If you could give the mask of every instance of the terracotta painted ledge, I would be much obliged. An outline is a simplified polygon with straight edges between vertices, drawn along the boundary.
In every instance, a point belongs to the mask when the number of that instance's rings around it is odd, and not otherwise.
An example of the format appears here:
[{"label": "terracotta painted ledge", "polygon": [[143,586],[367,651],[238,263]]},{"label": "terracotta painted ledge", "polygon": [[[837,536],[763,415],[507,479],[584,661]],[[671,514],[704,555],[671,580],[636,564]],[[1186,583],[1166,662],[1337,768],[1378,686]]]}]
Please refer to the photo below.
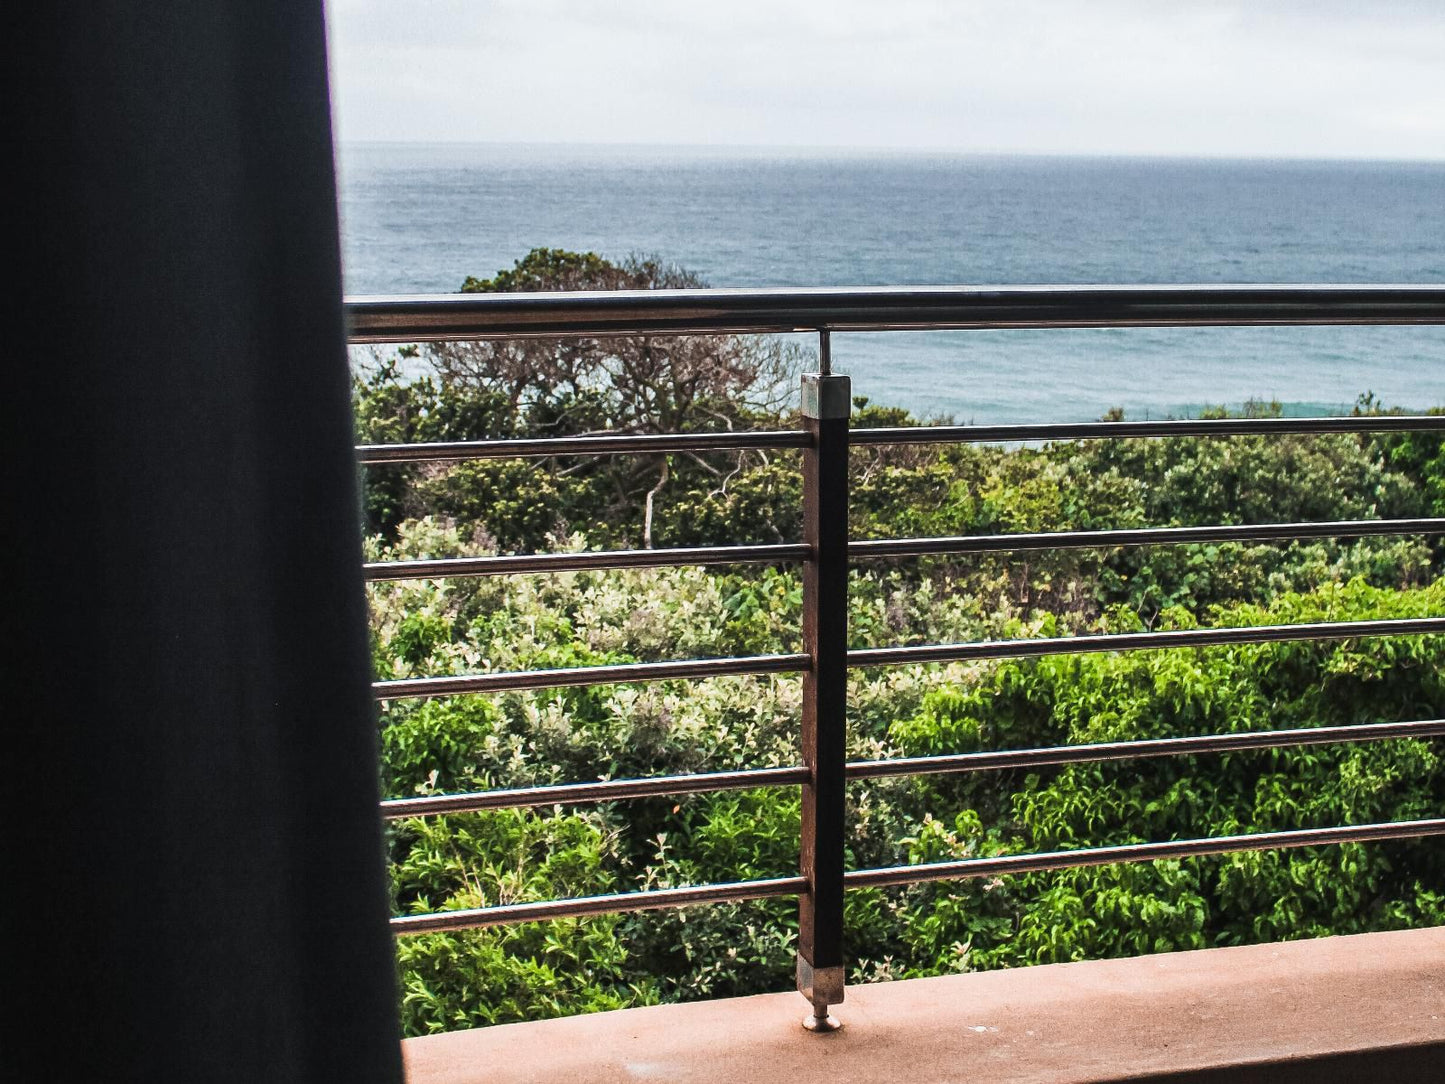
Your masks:
[{"label": "terracotta painted ledge", "polygon": [[1070,1084],[1112,1081],[1329,1084],[1390,1075],[1390,1084],[1445,1082],[1445,927],[913,980],[852,988],[835,1012],[845,1027],[831,1035],[810,1035],[799,1026],[807,1005],[795,992],[647,1008],[459,1032],[403,1042],[410,1084],[514,1084],[518,1082],[708,1082],[790,1084],[887,1081]]}]

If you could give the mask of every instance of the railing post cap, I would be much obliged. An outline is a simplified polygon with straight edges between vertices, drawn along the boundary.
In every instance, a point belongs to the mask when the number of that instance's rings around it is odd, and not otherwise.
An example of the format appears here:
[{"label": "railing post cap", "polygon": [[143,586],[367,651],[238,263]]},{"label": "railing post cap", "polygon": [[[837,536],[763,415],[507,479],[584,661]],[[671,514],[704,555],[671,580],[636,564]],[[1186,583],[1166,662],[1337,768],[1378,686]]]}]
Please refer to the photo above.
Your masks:
[{"label": "railing post cap", "polygon": [[804,417],[818,420],[848,418],[852,412],[851,379],[845,375],[828,375],[811,373],[802,375],[801,398],[801,412]]}]

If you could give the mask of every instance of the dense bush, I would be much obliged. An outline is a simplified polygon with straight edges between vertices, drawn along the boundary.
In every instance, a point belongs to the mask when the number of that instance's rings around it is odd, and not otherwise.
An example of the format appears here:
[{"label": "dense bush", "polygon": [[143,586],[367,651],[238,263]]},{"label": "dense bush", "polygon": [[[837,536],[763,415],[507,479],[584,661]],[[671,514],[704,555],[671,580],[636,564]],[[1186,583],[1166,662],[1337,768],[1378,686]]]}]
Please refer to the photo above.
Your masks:
[{"label": "dense bush", "polygon": [[[1172,862],[853,894],[849,901],[849,938],[855,980],[1383,928],[1445,920],[1445,857],[1427,844],[1396,843]],[[1095,655],[856,672],[850,690],[850,755],[861,758],[1427,717],[1439,711],[1443,645],[1426,637]],[[1390,742],[895,781],[854,787],[849,799],[851,866],[1425,816],[1445,798],[1445,773],[1428,743]],[[799,682],[790,678],[735,678],[395,702],[382,713],[383,760],[391,796],[795,762]],[[680,569],[375,586],[378,670],[385,676],[631,661],[681,654],[795,650],[799,593],[795,575],[771,570],[752,577]],[[401,913],[789,873],[796,862],[798,804],[793,792],[768,790],[564,809],[468,814],[398,823],[392,833],[394,902]],[[672,999],[786,988],[791,965],[792,904],[760,903],[401,939],[407,1022],[413,1032]],[[959,597],[877,573],[854,576],[852,627],[884,641],[911,631],[939,641],[979,635],[992,619]],[[1441,612],[1445,583],[1407,591],[1373,587],[1358,579],[1203,615],[1219,625],[1414,616]],[[371,555],[381,559],[477,551],[455,529],[423,521]],[[1003,628],[1010,636],[1057,632],[1053,618]],[[1162,614],[1161,627],[1193,625],[1187,610]]]}]

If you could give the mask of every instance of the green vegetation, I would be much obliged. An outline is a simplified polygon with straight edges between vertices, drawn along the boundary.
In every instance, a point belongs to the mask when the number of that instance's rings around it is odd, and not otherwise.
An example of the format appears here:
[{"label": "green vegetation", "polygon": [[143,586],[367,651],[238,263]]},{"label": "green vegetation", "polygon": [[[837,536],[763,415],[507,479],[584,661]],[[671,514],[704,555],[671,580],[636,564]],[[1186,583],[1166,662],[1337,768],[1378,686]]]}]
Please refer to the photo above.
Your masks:
[{"label": "green vegetation", "polygon": [[[1445,922],[1445,850],[1427,840],[1260,853],[856,892],[847,900],[852,982]],[[1440,714],[1445,643],[1414,637],[1146,652],[859,671],[850,679],[850,757],[866,758],[1424,718]],[[1445,507],[1445,453],[1436,437],[1403,435],[1086,441],[1033,448],[878,448],[854,452],[854,537],[1440,515]],[[884,781],[850,787],[850,867],[1430,816],[1445,800],[1445,765],[1430,742],[1398,741]],[[1433,539],[1379,538],[885,562],[853,572],[849,633],[855,646],[1084,632],[1417,616],[1445,613],[1445,585]],[[374,357],[359,367],[354,391],[361,439],[374,442],[629,430],[784,427],[798,355],[774,342],[635,339],[584,342],[438,346]],[[374,584],[375,667],[382,678],[797,650],[801,591],[796,569],[686,569]],[[800,531],[797,465],[791,454],[483,462],[368,470],[369,560],[557,549],[795,539]],[[391,796],[795,763],[799,688],[794,677],[732,677],[389,703],[380,714],[384,789]],[[389,833],[395,910],[406,913],[791,873],[796,866],[797,793],[780,789],[397,821]],[[399,939],[407,1034],[657,1002],[789,988],[795,904],[763,901]],[[695,282],[663,264],[540,250],[471,290],[650,287]],[[859,401],[855,425],[909,424],[906,414]]]}]

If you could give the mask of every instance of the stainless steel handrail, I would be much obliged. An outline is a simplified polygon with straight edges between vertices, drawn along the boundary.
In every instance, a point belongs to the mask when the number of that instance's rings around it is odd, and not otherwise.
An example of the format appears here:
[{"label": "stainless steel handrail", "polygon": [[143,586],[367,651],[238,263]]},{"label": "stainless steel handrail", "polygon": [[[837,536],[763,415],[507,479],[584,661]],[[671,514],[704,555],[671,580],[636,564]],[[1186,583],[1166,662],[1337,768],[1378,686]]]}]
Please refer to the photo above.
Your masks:
[{"label": "stainless steel handrail", "polygon": [[[983,426],[918,426],[863,428],[850,430],[850,445],[860,446],[960,443],[1005,443],[1099,439],[1346,434],[1380,432],[1445,432],[1445,415],[1380,414],[1337,417],[1238,419],[1179,419],[1137,422],[1044,423]],[[377,465],[489,459],[706,452],[748,449],[788,450],[808,447],[809,436],[803,431],[728,431],[685,434],[637,434],[610,432],[571,437],[484,440],[414,444],[375,444],[356,447],[357,461],[363,465]]]},{"label": "stainless steel handrail", "polygon": [[917,426],[861,428],[850,431],[850,444],[857,446],[951,443],[1001,443],[1102,439],[1350,434],[1378,432],[1445,432],[1445,415],[1368,414],[1332,417],[1276,418],[1176,419],[1149,421],[1113,421],[965,426]]},{"label": "stainless steel handrail", "polygon": [[[1091,548],[1436,534],[1445,533],[1445,517],[1396,520],[1313,522],[1159,528],[1146,528],[850,541],[847,552],[853,561],[919,556]],[[530,554],[374,562],[363,565],[363,577],[369,581],[382,581],[685,566],[796,562],[809,558],[809,547],[799,543]]]},{"label": "stainless steel handrail", "polygon": [[507,924],[686,906],[698,904],[793,896],[807,893],[808,883],[803,877],[788,877],[719,884],[639,891],[587,897],[500,905],[479,908],[394,917],[389,922],[396,934],[413,934],[484,927]]},{"label": "stainless steel handrail", "polygon": [[[933,774],[951,774],[1185,755],[1216,754],[1445,735],[1445,719],[1244,732],[1152,739],[849,762],[845,769],[846,778],[854,780]],[[538,786],[464,793],[430,795],[381,801],[382,816],[388,819],[443,815],[506,808],[532,808],[805,784],[811,777],[806,766],[793,766]]]},{"label": "stainless steel handrail", "polygon": [[[843,874],[846,889],[893,887],[936,881],[991,877],[1120,863],[1196,857],[1255,850],[1278,849],[1417,838],[1445,834],[1444,818],[1246,834],[968,859],[958,861],[852,871]],[[692,905],[805,895],[809,884],[802,876],[678,888],[662,889],[454,910],[391,918],[390,925],[395,934],[415,934]]]},{"label": "stainless steel handrail", "polygon": [[694,679],[733,675],[801,672],[807,669],[810,660],[803,654],[779,654],[641,663],[615,664],[580,667],[387,680],[373,683],[373,694],[379,701],[473,693],[530,690],[618,683],[644,682],[683,678]]},{"label": "stainless steel handrail", "polygon": [[844,874],[847,888],[888,887],[934,881],[988,877],[1120,863],[1195,857],[1245,851],[1415,838],[1445,834],[1445,818],[1398,822],[1243,834],[1230,836],[1131,844],[1064,851],[1002,856],[855,871]]},{"label": "stainless steel handrail", "polygon": [[1436,534],[1445,533],[1445,517],[1395,520],[1329,521],[1265,524],[1116,529],[853,541],[849,545],[850,560],[865,560],[918,556],[1082,549],[1257,541],[1275,541]]},{"label": "stainless steel handrail", "polygon": [[1031,658],[1054,655],[1339,639],[1359,637],[1436,634],[1445,633],[1445,618],[1420,618],[1193,629],[1168,631],[937,644],[852,650],[848,652],[849,667],[936,663],[988,659]]},{"label": "stainless steel handrail", "polygon": [[[377,562],[363,565],[363,577],[369,581],[389,581],[428,578],[447,578],[512,574],[558,573],[633,568],[645,568],[752,563],[797,562],[807,559],[811,551],[803,544],[761,544],[755,545],[723,546],[512,555]],[[1384,533],[1419,533],[1415,532],[1379,532]]]},{"label": "stainless steel handrail", "polygon": [[1174,756],[1216,754],[1410,738],[1417,739],[1445,735],[1445,719],[1230,733],[1098,743],[853,762],[846,765],[849,780],[1018,769]]},{"label": "stainless steel handrail", "polygon": [[[854,668],[988,659],[1027,658],[1055,655],[1383,636],[1435,634],[1445,632],[1445,617],[1218,628],[923,645],[849,650],[847,664]],[[810,662],[805,653],[590,666],[390,680],[373,682],[373,694],[379,701],[448,695],[716,677],[726,675],[805,672]]]},{"label": "stainless steel handrail", "polygon": [[726,790],[798,785],[808,782],[810,775],[805,766],[784,767],[565,784],[385,800],[381,802],[382,815],[388,819],[437,815],[505,808],[536,808],[562,804],[595,803],[637,798],[718,792]]},{"label": "stainless steel handrail", "polygon": [[1402,285],[1182,285],[1092,286],[1020,286],[851,287],[526,293],[351,298],[345,304],[350,340],[357,343],[656,334],[775,333],[821,330],[849,331],[1041,328],[1445,323],[1445,287]]},{"label": "stainless steel handrail", "polygon": [[809,437],[803,431],[731,431],[676,434],[637,434],[610,432],[580,436],[463,441],[413,444],[359,445],[356,450],[358,462],[369,465],[505,458],[531,458],[623,454],[656,454],[756,449],[779,450],[807,447]]}]

